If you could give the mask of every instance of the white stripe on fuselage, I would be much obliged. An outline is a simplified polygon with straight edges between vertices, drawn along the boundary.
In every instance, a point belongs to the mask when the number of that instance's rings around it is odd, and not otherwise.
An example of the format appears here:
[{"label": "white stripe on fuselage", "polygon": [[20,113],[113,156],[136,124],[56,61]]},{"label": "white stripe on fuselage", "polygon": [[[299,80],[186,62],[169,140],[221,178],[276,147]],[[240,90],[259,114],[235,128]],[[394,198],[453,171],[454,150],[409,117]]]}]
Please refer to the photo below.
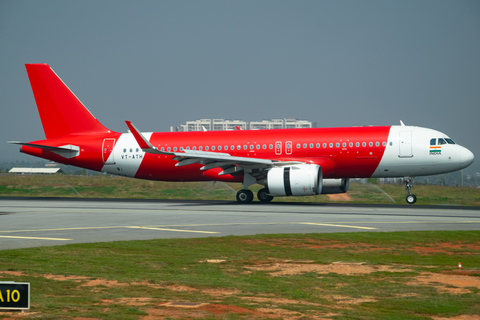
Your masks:
[{"label": "white stripe on fuselage", "polygon": [[[145,152],[142,151],[134,137],[131,133],[121,135],[116,143],[112,153],[111,153],[107,162],[113,164],[105,164],[102,169],[102,172],[106,172],[112,174],[130,177],[134,177],[140,166],[142,161],[145,156]],[[152,134],[152,132],[148,133],[142,133],[148,141]]]}]

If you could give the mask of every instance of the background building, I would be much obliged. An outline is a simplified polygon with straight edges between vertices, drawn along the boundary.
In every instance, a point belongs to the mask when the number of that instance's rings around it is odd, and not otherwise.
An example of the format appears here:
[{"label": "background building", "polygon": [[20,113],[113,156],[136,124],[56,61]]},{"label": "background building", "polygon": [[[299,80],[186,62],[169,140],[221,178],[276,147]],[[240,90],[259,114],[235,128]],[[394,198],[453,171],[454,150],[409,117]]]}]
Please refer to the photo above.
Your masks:
[{"label": "background building", "polygon": [[170,132],[179,131],[203,131],[205,129],[209,131],[224,130],[234,130],[238,127],[244,130],[247,129],[271,129],[294,128],[312,128],[316,126],[316,123],[305,120],[299,120],[295,118],[286,118],[282,119],[274,119],[248,122],[241,120],[210,119],[201,119],[192,121],[188,121],[184,124],[177,126],[170,126]]}]

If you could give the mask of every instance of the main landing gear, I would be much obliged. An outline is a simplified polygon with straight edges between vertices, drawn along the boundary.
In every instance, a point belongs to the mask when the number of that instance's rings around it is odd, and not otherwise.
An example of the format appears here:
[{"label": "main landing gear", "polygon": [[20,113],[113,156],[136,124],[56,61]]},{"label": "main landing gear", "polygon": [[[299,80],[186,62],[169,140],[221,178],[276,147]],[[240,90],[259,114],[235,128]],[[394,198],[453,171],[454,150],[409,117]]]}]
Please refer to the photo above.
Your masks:
[{"label": "main landing gear", "polygon": [[[243,189],[239,191],[238,190],[236,197],[237,201],[241,204],[247,204],[252,202],[254,197],[253,192],[247,189]],[[274,197],[268,194],[266,189],[264,188],[260,190],[259,190],[257,194],[257,197],[260,202],[264,203],[268,203],[272,201]]]},{"label": "main landing gear", "polygon": [[236,198],[239,203],[244,204],[250,203],[252,202],[254,197],[253,192],[247,189],[243,189],[239,191],[238,191],[236,195]]},{"label": "main landing gear", "polygon": [[414,184],[414,177],[407,177],[409,178],[404,178],[405,188],[407,190],[408,194],[406,198],[407,203],[412,204],[414,204],[415,203],[417,199],[415,195],[411,193],[411,188],[413,188]]},{"label": "main landing gear", "polygon": [[257,194],[257,198],[258,198],[260,202],[264,203],[268,203],[272,201],[274,197],[269,195],[267,191],[268,190],[264,188],[260,190],[259,190]]}]

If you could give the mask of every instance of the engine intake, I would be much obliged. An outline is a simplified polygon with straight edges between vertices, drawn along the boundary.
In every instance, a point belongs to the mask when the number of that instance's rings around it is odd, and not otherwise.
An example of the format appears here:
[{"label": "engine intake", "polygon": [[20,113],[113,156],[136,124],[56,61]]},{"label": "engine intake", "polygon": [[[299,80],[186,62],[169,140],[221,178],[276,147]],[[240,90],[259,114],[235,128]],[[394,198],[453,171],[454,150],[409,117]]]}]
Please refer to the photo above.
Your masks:
[{"label": "engine intake", "polygon": [[298,196],[317,195],[322,192],[322,186],[323,176],[321,167],[314,164],[303,164],[301,165],[296,165],[281,167],[275,167],[270,169],[267,176],[267,182],[266,187],[269,195],[276,196]]}]

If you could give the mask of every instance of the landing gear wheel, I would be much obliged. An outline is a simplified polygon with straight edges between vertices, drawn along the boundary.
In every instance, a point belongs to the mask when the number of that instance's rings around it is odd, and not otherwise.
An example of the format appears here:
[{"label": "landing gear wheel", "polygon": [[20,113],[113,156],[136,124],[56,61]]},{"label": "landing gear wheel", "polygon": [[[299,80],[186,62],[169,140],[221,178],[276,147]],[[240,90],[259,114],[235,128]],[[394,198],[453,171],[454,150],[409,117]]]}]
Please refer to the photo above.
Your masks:
[{"label": "landing gear wheel", "polygon": [[260,190],[259,190],[257,194],[257,197],[260,202],[264,203],[268,203],[272,201],[274,197],[269,195],[268,194],[266,189],[264,188]]},{"label": "landing gear wheel", "polygon": [[414,184],[414,177],[407,177],[409,178],[404,178],[405,188],[407,190],[408,194],[406,198],[407,203],[412,204],[414,204],[415,203],[417,199],[415,195],[411,193],[411,188],[413,188]]},{"label": "landing gear wheel", "polygon": [[414,204],[415,203],[417,199],[415,195],[413,194],[411,194],[407,196],[406,199],[407,203],[412,204]]},{"label": "landing gear wheel", "polygon": [[239,203],[243,204],[247,204],[252,202],[254,197],[253,192],[247,189],[243,189],[239,191],[238,191],[236,195],[236,198]]}]

